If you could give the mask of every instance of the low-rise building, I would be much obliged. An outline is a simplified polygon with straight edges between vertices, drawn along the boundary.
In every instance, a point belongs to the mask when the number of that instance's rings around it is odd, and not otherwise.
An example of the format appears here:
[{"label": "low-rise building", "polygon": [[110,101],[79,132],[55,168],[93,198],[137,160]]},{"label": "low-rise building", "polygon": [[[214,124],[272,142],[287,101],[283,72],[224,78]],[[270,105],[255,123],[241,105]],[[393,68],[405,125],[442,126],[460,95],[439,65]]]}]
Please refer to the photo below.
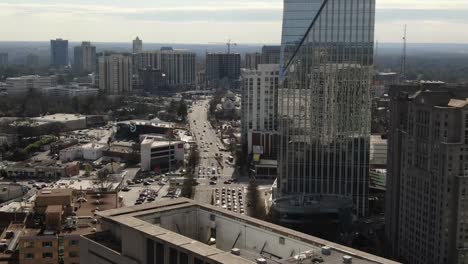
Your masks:
[{"label": "low-rise building", "polygon": [[60,150],[59,155],[61,162],[67,162],[76,160],[81,159],[94,161],[102,157],[104,151],[108,149],[107,145],[96,143],[89,143],[82,145],[76,145]]},{"label": "low-rise building", "polygon": [[86,116],[78,114],[55,114],[51,115],[47,115],[39,117],[35,117],[31,118],[33,120],[39,123],[53,123],[57,122],[63,124],[65,130],[69,130],[67,131],[74,130],[84,129],[87,127]]},{"label": "low-rise building", "polygon": [[83,155],[82,149],[80,145],[74,145],[67,148],[63,149],[59,151],[59,157],[62,162],[66,162],[73,161],[79,159],[80,159],[84,156]]},{"label": "low-rise building", "polygon": [[56,76],[47,76],[29,75],[31,76],[26,76],[7,78],[6,81],[6,90],[9,95],[19,95],[24,94],[32,90],[35,91],[40,92],[42,88],[51,87],[56,86],[57,82]]},{"label": "low-rise building", "polygon": [[28,188],[29,187],[14,183],[6,183],[4,184],[0,184],[0,203],[22,197],[22,196],[28,192]]},{"label": "low-rise building", "polygon": [[42,94],[46,96],[59,97],[80,97],[97,96],[99,91],[100,90],[96,88],[92,88],[88,86],[81,86],[77,84],[72,84],[70,85],[62,85],[50,87],[46,87],[41,89]]},{"label": "low-rise building", "polygon": [[169,166],[169,164],[174,164],[178,162],[183,162],[185,153],[184,144],[186,144],[182,141],[161,141],[158,137],[148,136],[141,142],[141,169],[146,171]]},{"label": "low-rise building", "polygon": [[57,179],[63,177],[68,177],[75,176],[79,174],[79,165],[73,162],[67,163],[58,162],[55,160],[46,160],[42,161],[32,160],[28,160],[28,161],[13,163],[6,166],[5,170],[9,178],[52,178]]},{"label": "low-rise building", "polygon": [[133,163],[135,164],[140,162],[140,145],[136,143],[128,141],[115,141],[102,153],[105,157],[113,159],[115,161],[124,161],[129,163]]},{"label": "low-rise building", "polygon": [[107,149],[108,148],[107,145],[96,143],[89,143],[82,146],[81,145],[83,155],[83,159],[88,160],[96,160],[103,156],[103,151]]},{"label": "low-rise building", "polygon": [[373,255],[275,225],[209,205],[200,204],[188,199],[175,199],[166,201],[110,210],[96,213],[101,217],[102,231],[83,236],[80,240],[80,263],[143,263],[152,264],[171,263],[186,264],[190,263],[199,264],[235,264],[272,263],[276,264],[299,263],[342,263],[371,264],[382,263],[391,264],[395,262]]},{"label": "low-rise building", "polygon": [[80,236],[86,234],[97,232],[101,230],[100,220],[95,216],[95,211],[113,209],[120,207],[120,203],[117,192],[112,192],[98,193],[90,191],[89,192],[69,189],[52,189],[39,191],[35,204],[34,211],[35,226],[26,226],[21,232],[18,243],[19,259],[19,264],[56,264],[60,263],[69,264],[75,264],[80,263]]}]

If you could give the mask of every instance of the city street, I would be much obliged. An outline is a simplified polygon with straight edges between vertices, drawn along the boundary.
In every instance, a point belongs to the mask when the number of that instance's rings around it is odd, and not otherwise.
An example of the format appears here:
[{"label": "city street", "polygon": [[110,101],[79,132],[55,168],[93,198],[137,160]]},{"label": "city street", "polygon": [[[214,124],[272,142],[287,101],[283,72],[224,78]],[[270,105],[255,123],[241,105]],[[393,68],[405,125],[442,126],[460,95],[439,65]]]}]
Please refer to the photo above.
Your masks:
[{"label": "city street", "polygon": [[225,149],[215,130],[208,121],[208,114],[209,100],[207,99],[193,103],[192,110],[188,116],[191,131],[197,143],[200,154],[200,164],[196,171],[197,179],[200,184],[196,188],[194,199],[200,202],[211,203],[212,191],[215,188],[222,188],[223,186],[240,187],[246,187],[246,184],[227,184],[223,183],[236,177],[234,174],[235,170],[234,165],[229,160],[230,152],[221,150],[219,149]]}]

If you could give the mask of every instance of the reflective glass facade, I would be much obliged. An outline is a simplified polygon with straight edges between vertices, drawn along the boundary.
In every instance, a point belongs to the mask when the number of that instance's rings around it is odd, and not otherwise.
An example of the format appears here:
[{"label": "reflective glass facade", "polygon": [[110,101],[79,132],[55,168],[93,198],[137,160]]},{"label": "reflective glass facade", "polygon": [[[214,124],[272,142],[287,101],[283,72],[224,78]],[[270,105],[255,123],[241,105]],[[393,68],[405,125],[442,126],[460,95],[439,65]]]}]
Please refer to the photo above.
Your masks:
[{"label": "reflective glass facade", "polygon": [[[310,11],[311,23],[289,59],[285,56],[284,67],[285,78],[279,91],[279,125],[281,136],[278,187],[281,195],[300,194],[322,194],[353,199],[358,215],[365,215],[367,211],[370,123],[370,86],[372,81],[375,0],[323,0],[316,13]],[[296,35],[300,32],[289,27],[288,21],[293,21],[290,9],[285,9],[285,24],[283,30],[283,40]],[[285,2],[315,3],[320,1],[289,1]],[[306,15],[299,12],[299,21]],[[287,30],[293,30],[290,35]]]},{"label": "reflective glass facade", "polygon": [[307,31],[312,21],[317,14],[324,0],[284,0],[283,20],[281,54],[282,52],[281,65],[285,65],[289,60]]}]

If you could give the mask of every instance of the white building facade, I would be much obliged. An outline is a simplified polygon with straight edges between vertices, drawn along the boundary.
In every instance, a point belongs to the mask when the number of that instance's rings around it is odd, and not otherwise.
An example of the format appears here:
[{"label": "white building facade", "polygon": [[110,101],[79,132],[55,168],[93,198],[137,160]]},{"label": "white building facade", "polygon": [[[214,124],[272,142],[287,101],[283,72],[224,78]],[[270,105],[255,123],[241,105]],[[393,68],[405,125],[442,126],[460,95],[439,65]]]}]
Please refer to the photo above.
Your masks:
[{"label": "white building facade", "polygon": [[17,95],[24,94],[31,90],[36,91],[40,91],[40,89],[49,87],[53,87],[57,85],[57,80],[56,76],[45,76],[32,75],[28,76],[24,76],[11,78],[6,78],[6,90],[9,95]]},{"label": "white building facade", "polygon": [[41,90],[42,94],[46,96],[57,97],[80,97],[97,96],[99,92],[99,89],[95,88],[91,88],[86,86],[70,85],[62,86],[64,85],[59,85],[59,86],[43,88]]},{"label": "white building facade", "polygon": [[107,56],[103,56],[99,58],[99,89],[106,92],[108,94],[116,95],[119,94],[126,94],[131,92],[133,88],[132,83],[132,57],[120,54],[114,54]]},{"label": "white building facade", "polygon": [[249,154],[251,153],[254,145],[252,138],[254,132],[270,134],[275,133],[277,128],[278,79],[279,77],[279,64],[258,64],[258,70],[250,70],[244,69],[242,73],[242,97],[241,112],[242,132],[243,142],[247,142]]},{"label": "white building facade", "polygon": [[150,66],[151,67],[159,70],[165,75],[167,84],[172,86],[185,85],[196,85],[195,57],[196,57],[195,53],[183,50],[162,50],[160,51],[147,51],[139,53],[135,55],[135,64],[136,70]]},{"label": "white building facade", "polygon": [[182,141],[162,141],[159,137],[147,136],[141,143],[141,169],[145,171],[153,170],[158,168],[165,167],[169,166],[169,163],[172,164],[179,162],[183,162],[185,153],[184,146],[185,143]]}]

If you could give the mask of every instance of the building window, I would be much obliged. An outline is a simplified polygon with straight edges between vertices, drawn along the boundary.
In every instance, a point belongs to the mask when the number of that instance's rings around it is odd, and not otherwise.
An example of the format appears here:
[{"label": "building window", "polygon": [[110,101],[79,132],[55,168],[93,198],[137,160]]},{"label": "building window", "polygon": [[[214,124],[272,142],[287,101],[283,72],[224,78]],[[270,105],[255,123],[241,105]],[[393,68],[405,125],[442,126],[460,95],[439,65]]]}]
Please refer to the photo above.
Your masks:
[{"label": "building window", "polygon": [[34,259],[34,253],[26,253],[24,256],[25,259]]},{"label": "building window", "polygon": [[188,256],[186,253],[180,252],[179,257],[179,264],[187,264],[189,263]]},{"label": "building window", "polygon": [[25,241],[23,245],[25,249],[26,248],[33,248],[34,246],[34,242],[30,241]]},{"label": "building window", "polygon": [[146,263],[149,264],[155,264],[155,250],[154,241],[150,239],[147,239],[146,247],[147,251],[147,259]]},{"label": "building window", "polygon": [[42,246],[45,247],[52,247],[52,241],[44,241],[46,242],[42,242]]},{"label": "building window", "polygon": [[165,263],[165,253],[164,244],[156,242],[156,263]]},{"label": "building window", "polygon": [[176,249],[172,248],[170,248],[169,253],[169,264],[178,264],[178,251]]},{"label": "building window", "polygon": [[79,244],[79,240],[70,240],[70,246],[80,245]]},{"label": "building window", "polygon": [[72,252],[69,252],[69,257],[74,258],[79,257],[79,256],[78,252],[74,251],[70,251]]},{"label": "building window", "polygon": [[53,258],[53,253],[51,252],[44,252],[42,255],[43,258]]}]

